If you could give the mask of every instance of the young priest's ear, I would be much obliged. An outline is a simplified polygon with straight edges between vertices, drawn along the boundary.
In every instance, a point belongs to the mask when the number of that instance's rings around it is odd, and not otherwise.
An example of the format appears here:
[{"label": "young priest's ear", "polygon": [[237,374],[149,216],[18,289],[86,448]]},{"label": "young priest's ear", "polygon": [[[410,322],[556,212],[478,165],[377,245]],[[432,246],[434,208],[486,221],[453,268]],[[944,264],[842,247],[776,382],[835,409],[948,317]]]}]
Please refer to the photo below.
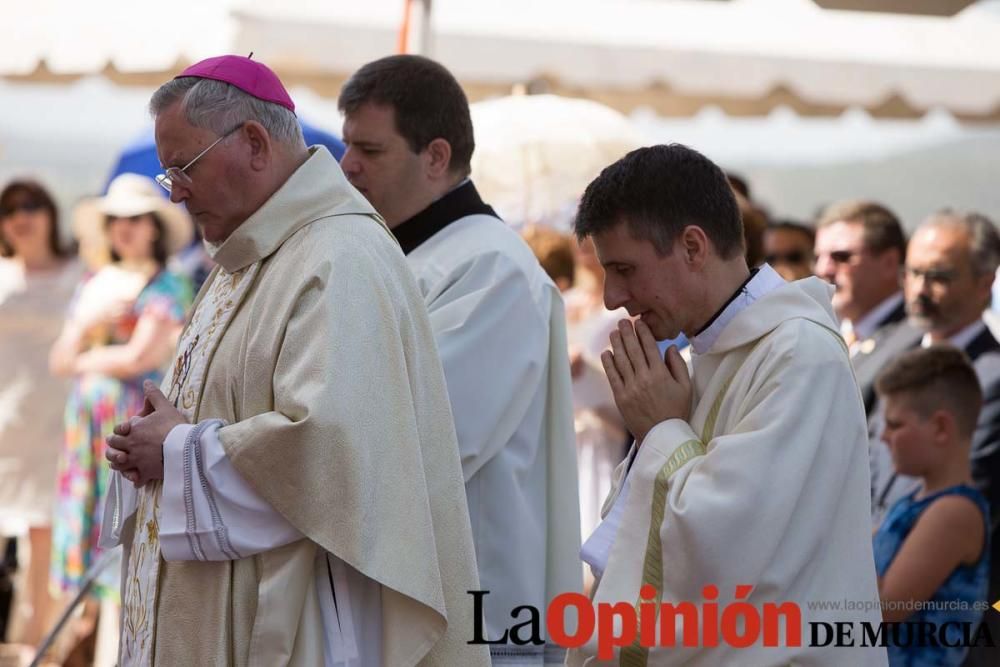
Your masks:
[{"label": "young priest's ear", "polygon": [[682,258],[691,269],[698,270],[703,266],[707,258],[711,244],[704,230],[696,225],[688,225],[681,232],[674,244],[675,248],[679,248],[682,254]]}]

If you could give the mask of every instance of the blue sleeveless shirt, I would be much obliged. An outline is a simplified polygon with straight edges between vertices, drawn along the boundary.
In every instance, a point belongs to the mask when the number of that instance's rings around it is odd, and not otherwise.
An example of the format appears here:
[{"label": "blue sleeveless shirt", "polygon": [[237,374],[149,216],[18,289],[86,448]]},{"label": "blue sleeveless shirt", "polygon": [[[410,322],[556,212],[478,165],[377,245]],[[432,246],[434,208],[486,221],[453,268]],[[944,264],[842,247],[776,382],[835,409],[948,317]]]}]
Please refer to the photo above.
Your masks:
[{"label": "blue sleeveless shirt", "polygon": [[[984,611],[974,608],[987,600],[989,565],[989,510],[985,499],[979,491],[966,485],[957,485],[932,494],[919,501],[915,499],[916,491],[898,501],[889,511],[873,538],[874,557],[878,576],[883,577],[921,514],[936,500],[946,495],[959,495],[967,497],[979,507],[984,519],[985,534],[984,545],[979,559],[975,564],[958,566],[930,598],[928,608],[917,610],[902,623],[909,626],[899,628],[899,645],[890,644],[888,650],[890,667],[956,667],[961,664],[968,649],[963,646],[918,646],[918,623],[933,623],[939,629],[946,623],[970,623],[969,637],[973,637]],[[949,625],[946,636],[948,643],[962,643],[962,629]],[[962,606],[954,610],[949,606]],[[933,634],[939,637],[940,629]]]}]

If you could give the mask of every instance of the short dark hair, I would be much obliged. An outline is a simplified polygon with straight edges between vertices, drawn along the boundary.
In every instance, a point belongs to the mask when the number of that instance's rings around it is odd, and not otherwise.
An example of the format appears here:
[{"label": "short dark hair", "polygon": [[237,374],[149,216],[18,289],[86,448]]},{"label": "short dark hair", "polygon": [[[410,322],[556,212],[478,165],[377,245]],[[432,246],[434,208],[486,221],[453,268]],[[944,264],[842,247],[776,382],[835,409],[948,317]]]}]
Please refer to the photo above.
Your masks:
[{"label": "short dark hair", "polygon": [[965,437],[970,437],[974,432],[983,400],[983,393],[975,370],[964,352],[950,345],[938,344],[905,352],[888,364],[876,377],[875,388],[880,396],[900,396],[911,401],[913,409],[923,416],[928,418],[935,410],[944,409],[953,414],[960,430]]},{"label": "short dark hair", "polygon": [[[162,218],[155,212],[152,211],[144,215],[149,215],[152,219],[154,227],[158,233],[156,238],[153,243],[152,256],[159,267],[165,267],[169,256],[166,235],[166,227]],[[109,247],[109,251],[110,257],[113,262],[117,262],[122,259],[113,249]],[[113,216],[105,216],[105,228],[109,225]]]},{"label": "short dark hair", "polygon": [[367,64],[355,72],[343,86],[338,99],[338,109],[347,116],[366,104],[391,107],[394,112],[396,129],[414,152],[420,152],[436,138],[444,138],[451,147],[450,171],[466,176],[471,170],[471,159],[475,146],[470,109],[466,95],[454,76],[443,65],[423,56],[405,54],[385,57]]},{"label": "short dark hair", "polygon": [[752,201],[749,184],[744,177],[733,172],[726,172],[727,179],[734,190],[749,201]]},{"label": "short dark hair", "polygon": [[766,257],[764,239],[765,230],[768,224],[766,214],[758,208],[745,196],[738,189],[734,188],[743,226],[745,255],[748,267],[753,268],[757,267],[764,262]]},{"label": "short dark hair", "polygon": [[867,250],[879,254],[893,248],[898,250],[900,264],[906,259],[906,238],[901,224],[897,216],[886,207],[876,202],[864,200],[849,200],[833,203],[825,208],[821,214],[816,227],[821,228],[840,222],[845,222],[861,224],[863,229],[863,242]]},{"label": "short dark hair", "polygon": [[575,220],[575,232],[580,239],[611,229],[625,219],[634,238],[651,242],[660,254],[669,254],[675,240],[687,225],[699,226],[711,241],[720,257],[727,259],[744,254],[744,233],[739,206],[725,174],[718,166],[699,152],[680,144],[669,144],[636,149],[603,170],[584,192]]},{"label": "short dark hair", "polygon": [[[30,180],[14,180],[7,185],[0,194],[0,215],[11,208],[16,201],[18,197],[22,197],[30,203],[38,206],[48,214],[50,223],[48,240],[50,250],[57,258],[66,255],[65,249],[60,241],[59,230],[58,213],[54,200],[48,192],[40,183]],[[14,253],[13,247],[4,238],[0,230],[0,257],[11,257]]]},{"label": "short dark hair", "polygon": [[781,230],[785,230],[802,234],[809,242],[811,247],[815,241],[815,229],[804,223],[791,219],[777,219],[769,222],[767,229],[776,231]]}]

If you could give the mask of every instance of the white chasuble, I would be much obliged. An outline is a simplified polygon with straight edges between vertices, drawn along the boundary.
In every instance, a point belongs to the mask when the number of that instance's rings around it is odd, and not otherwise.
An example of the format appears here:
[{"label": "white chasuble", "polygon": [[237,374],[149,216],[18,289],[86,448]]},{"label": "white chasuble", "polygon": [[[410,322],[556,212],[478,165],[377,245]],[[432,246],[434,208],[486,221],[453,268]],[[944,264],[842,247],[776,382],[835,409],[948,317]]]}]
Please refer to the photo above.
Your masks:
[{"label": "white chasuble", "polygon": [[[474,632],[474,606],[468,591],[479,587],[460,460],[443,374],[424,302],[397,243],[369,203],[349,185],[327,149],[313,146],[309,157],[270,198],[211,253],[218,266],[201,292],[163,391],[193,424],[174,428],[164,447],[164,483],[137,491],[116,473],[109,494],[101,545],[125,547],[122,665],[248,667],[382,664],[431,667],[488,665],[488,650],[468,643]],[[277,532],[246,524],[247,517],[282,529]],[[378,649],[355,660],[372,641]],[[378,610],[378,620],[354,613]]]},{"label": "white chasuble", "polygon": [[[569,652],[567,664],[573,667],[798,665],[878,667],[887,664],[883,647],[810,646],[810,624],[847,622],[859,637],[865,623],[879,624],[878,595],[869,521],[866,421],[860,394],[830,304],[830,287],[814,278],[756,291],[773,271],[765,265],[709,327],[693,339],[692,406],[689,420],[670,419],[656,425],[619,468],[602,524],[583,552],[601,573],[593,595],[593,604],[651,605],[657,615],[655,637],[638,635],[600,656],[596,632],[588,643]],[[752,609],[761,619],[770,605],[793,604],[799,613],[777,623],[770,641],[761,626],[720,624],[728,609]],[[695,619],[684,613],[662,616],[685,603],[697,611]],[[847,600],[859,602],[857,608],[836,610],[828,606]],[[718,613],[708,611],[710,601]]]}]

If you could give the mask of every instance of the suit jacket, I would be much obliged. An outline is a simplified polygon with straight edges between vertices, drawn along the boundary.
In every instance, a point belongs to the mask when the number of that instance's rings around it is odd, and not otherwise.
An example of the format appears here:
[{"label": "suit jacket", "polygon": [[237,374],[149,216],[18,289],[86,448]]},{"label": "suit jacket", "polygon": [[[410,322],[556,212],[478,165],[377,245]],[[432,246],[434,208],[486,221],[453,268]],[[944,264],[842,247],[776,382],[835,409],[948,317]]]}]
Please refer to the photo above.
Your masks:
[{"label": "suit jacket", "polygon": [[993,563],[997,564],[996,571],[1000,574],[1000,552],[997,548],[1000,544],[996,531],[1000,526],[1000,343],[987,328],[966,347],[965,351],[972,361],[983,391],[983,405],[973,438],[971,454],[972,472],[974,481],[989,503],[994,536],[993,543]]},{"label": "suit jacket", "polygon": [[[994,602],[1000,595],[1000,344],[988,328],[966,346],[965,351],[972,361],[983,391],[983,405],[974,435],[970,457],[974,483],[985,496],[989,505],[991,525],[990,536],[990,562],[989,601]],[[979,646],[971,649],[964,663],[964,667],[977,667],[1000,664],[1000,648]],[[984,622],[988,624],[994,641],[1000,634],[1000,624],[995,614],[989,613],[984,616]]]},{"label": "suit jacket", "polygon": [[866,413],[871,423],[876,396],[874,386],[875,379],[884,366],[902,352],[918,345],[923,334],[906,321],[905,303],[901,301],[898,306],[881,322],[871,336],[861,341],[852,353],[851,360],[863,399]]}]

